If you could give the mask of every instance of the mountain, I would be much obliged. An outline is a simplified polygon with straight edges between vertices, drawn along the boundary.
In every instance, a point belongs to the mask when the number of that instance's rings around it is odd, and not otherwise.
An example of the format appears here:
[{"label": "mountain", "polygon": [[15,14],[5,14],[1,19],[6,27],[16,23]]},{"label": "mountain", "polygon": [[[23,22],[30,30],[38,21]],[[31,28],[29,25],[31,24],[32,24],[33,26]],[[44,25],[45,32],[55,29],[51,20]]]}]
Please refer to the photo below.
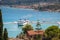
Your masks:
[{"label": "mountain", "polygon": [[52,3],[58,2],[56,3],[60,2],[60,0],[0,0],[0,5],[28,5],[37,3],[44,2],[51,2],[49,3],[53,2]]}]

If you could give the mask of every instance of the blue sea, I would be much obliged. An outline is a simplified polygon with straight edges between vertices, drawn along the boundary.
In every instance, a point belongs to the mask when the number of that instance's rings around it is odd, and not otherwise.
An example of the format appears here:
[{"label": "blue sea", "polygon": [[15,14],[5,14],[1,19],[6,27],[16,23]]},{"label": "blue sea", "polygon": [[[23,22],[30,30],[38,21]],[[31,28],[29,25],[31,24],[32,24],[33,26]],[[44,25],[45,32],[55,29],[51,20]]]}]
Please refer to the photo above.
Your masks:
[{"label": "blue sea", "polygon": [[[48,22],[50,23],[45,23],[41,24],[42,31],[43,30],[44,30],[50,26],[53,25],[58,25],[57,22],[60,22],[60,12],[52,12],[44,11],[40,11],[32,9],[26,9],[20,8],[6,7],[3,6],[1,7],[0,8],[2,11],[3,23],[7,23],[8,24],[4,24],[4,26],[2,27],[7,28],[8,32],[8,35],[11,39],[13,37],[14,38],[18,35],[20,35],[18,34],[22,32],[21,28],[22,30],[22,27],[18,27],[18,24],[16,23],[8,23],[10,22],[15,22],[19,20],[20,19],[27,19],[31,21],[35,21],[39,20],[41,22]],[[32,24],[33,28],[36,28],[36,24]]]}]

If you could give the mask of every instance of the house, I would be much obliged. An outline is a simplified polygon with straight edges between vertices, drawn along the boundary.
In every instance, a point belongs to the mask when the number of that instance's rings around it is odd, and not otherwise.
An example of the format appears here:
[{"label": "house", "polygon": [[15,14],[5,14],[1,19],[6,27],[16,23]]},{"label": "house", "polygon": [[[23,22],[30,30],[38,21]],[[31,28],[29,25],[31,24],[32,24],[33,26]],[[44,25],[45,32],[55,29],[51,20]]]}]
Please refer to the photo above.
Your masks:
[{"label": "house", "polygon": [[30,40],[33,40],[31,39],[35,40],[36,36],[36,35],[40,35],[43,36],[44,35],[44,31],[43,30],[39,30],[33,31],[35,30],[29,30],[31,31],[27,31],[27,35]]}]

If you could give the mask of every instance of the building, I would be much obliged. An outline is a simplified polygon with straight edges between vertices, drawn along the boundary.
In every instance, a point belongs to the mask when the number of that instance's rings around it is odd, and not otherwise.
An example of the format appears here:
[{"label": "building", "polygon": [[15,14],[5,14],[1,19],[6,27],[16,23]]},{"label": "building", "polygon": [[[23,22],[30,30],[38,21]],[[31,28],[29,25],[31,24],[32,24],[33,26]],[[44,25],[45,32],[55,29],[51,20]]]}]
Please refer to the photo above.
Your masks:
[{"label": "building", "polygon": [[39,30],[33,31],[35,30],[29,30],[31,31],[27,31],[27,35],[30,40],[32,39],[35,40],[36,36],[37,35],[41,35],[43,38],[44,32],[43,30]]}]

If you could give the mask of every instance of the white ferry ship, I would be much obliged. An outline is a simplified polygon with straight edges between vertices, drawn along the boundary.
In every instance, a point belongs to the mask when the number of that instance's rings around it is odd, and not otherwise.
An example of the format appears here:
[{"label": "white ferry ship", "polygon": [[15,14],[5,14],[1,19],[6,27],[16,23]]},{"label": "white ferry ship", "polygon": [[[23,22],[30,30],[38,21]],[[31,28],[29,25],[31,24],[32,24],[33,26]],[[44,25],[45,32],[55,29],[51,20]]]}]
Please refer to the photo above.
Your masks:
[{"label": "white ferry ship", "polygon": [[31,21],[25,19],[25,20],[20,19],[18,22],[18,26],[22,26],[25,25]]}]

